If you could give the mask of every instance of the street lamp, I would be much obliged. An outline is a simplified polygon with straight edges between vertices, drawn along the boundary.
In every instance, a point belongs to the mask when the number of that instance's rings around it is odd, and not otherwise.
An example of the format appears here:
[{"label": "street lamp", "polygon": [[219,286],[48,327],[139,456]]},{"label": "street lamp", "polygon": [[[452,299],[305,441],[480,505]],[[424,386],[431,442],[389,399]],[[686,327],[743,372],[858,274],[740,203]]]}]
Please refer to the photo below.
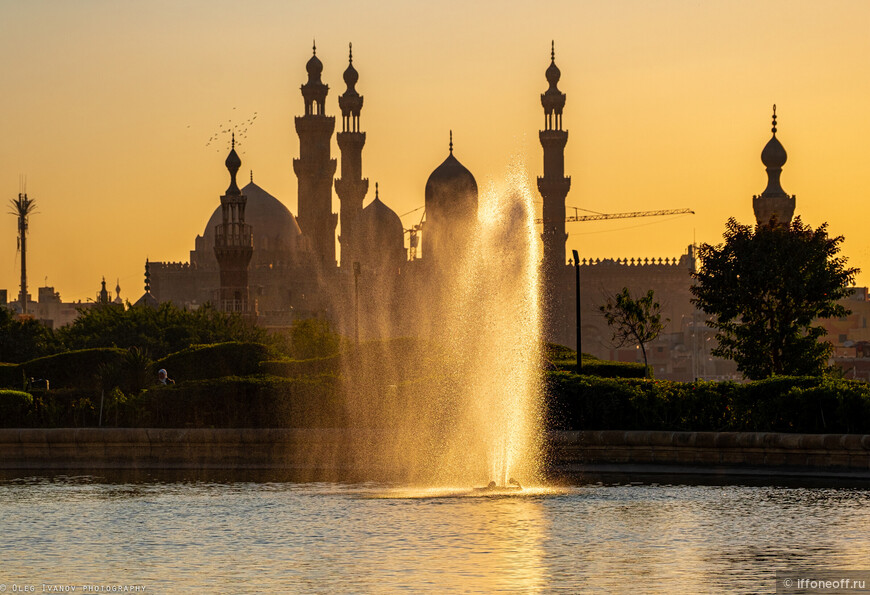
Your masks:
[{"label": "street lamp", "polygon": [[575,268],[576,294],[576,341],[577,345],[576,349],[577,355],[577,374],[581,373],[582,366],[581,343],[581,313],[580,290],[580,268],[579,255],[577,250],[572,250],[573,254]]},{"label": "street lamp", "polygon": [[355,304],[354,308],[355,312],[355,341],[356,345],[359,345],[359,301],[358,280],[360,273],[360,263],[355,261],[353,264],[354,281],[355,295]]}]

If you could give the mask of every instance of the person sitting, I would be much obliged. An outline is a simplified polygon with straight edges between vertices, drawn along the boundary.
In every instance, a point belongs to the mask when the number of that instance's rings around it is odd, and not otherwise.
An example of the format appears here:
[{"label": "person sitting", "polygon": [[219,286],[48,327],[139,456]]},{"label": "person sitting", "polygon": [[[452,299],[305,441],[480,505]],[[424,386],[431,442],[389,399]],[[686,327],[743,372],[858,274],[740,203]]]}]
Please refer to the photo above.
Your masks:
[{"label": "person sitting", "polygon": [[167,371],[164,369],[160,369],[158,372],[158,382],[163,385],[168,385],[175,384],[175,381],[168,377]]}]

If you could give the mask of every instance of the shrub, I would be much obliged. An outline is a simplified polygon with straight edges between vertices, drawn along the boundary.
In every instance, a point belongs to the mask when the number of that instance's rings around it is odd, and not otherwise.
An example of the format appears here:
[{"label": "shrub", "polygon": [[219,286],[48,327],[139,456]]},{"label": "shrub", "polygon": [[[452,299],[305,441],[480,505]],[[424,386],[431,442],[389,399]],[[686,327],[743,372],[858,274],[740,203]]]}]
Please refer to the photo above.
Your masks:
[{"label": "shrub", "polygon": [[193,346],[158,360],[154,365],[155,369],[165,368],[171,378],[177,382],[232,376],[247,376],[260,372],[260,364],[269,357],[268,347],[258,343],[227,342],[210,345],[199,345]]},{"label": "shrub", "polygon": [[128,421],[133,425],[148,427],[216,427],[222,428],[275,427],[331,427],[343,424],[343,411],[336,380],[332,377],[286,379],[266,376],[249,376],[206,379],[170,385],[155,386],[130,401],[131,411],[137,409],[134,419]]},{"label": "shrub", "polygon": [[30,427],[33,413],[33,396],[26,392],[10,390],[0,390],[0,426],[5,427]]},{"label": "shrub", "polygon": [[22,388],[23,384],[22,380],[23,376],[18,364],[10,363],[0,363],[0,387],[9,388]]},{"label": "shrub", "polygon": [[302,376],[316,376],[324,374],[336,374],[340,372],[342,361],[341,356],[335,356],[302,360],[269,360],[260,362],[259,371],[264,374],[286,378],[292,378]]},{"label": "shrub", "polygon": [[124,350],[112,348],[96,348],[65,352],[40,358],[23,363],[19,367],[26,378],[47,379],[52,389],[58,388],[99,389],[98,373],[101,365],[118,365],[126,355]]},{"label": "shrub", "polygon": [[[586,360],[585,357],[582,361],[582,374],[587,375],[596,376],[606,378],[645,378],[645,366],[640,363],[599,360]],[[652,377],[652,367],[649,371],[649,376]]]},{"label": "shrub", "polygon": [[551,427],[565,429],[600,430],[739,431],[759,431],[813,433],[870,433],[870,386],[861,382],[840,379],[811,377],[777,377],[748,384],[702,382],[682,383],[666,381],[634,379],[609,379],[563,372],[551,372],[546,375],[548,412]]}]

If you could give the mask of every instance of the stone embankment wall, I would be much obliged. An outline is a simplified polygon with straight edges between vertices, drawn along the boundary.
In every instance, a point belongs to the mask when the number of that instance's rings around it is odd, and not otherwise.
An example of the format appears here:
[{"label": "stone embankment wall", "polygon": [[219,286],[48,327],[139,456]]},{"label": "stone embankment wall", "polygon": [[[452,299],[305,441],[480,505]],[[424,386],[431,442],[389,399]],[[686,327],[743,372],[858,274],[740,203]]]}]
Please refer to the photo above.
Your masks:
[{"label": "stone embankment wall", "polygon": [[806,434],[731,432],[604,431],[552,433],[550,443],[553,470],[570,475],[588,470],[615,470],[619,468],[636,470],[682,472],[743,472],[754,470],[759,474],[836,475],[841,474],[870,477],[870,435],[848,434]]},{"label": "stone embankment wall", "polygon": [[[367,458],[346,456],[382,439],[381,432],[322,429],[84,429],[0,429],[0,469],[317,469],[373,471],[379,466],[363,467]],[[771,474],[826,475],[844,474],[870,478],[870,435],[824,435],[761,433],[702,432],[589,431],[585,432],[554,432],[549,435],[550,469],[555,474],[574,476],[590,470],[643,470],[647,472],[744,472],[748,470]]]}]

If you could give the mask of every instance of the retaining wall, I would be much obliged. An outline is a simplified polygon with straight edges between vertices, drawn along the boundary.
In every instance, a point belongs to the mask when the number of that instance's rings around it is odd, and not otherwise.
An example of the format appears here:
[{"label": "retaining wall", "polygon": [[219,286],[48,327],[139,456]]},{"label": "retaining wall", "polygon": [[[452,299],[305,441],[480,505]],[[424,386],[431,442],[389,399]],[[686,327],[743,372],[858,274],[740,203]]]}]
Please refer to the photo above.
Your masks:
[{"label": "retaining wall", "polygon": [[[347,454],[363,452],[365,445],[379,441],[384,433],[377,431],[322,429],[0,429],[0,469],[354,469],[360,472],[376,470],[380,465],[363,457]],[[870,479],[870,435],[753,433],[723,432],[587,431],[550,433],[548,442],[550,470],[555,474],[572,475],[603,468],[642,469],[665,472],[739,472],[751,469],[771,474],[826,475],[846,474]]]}]

